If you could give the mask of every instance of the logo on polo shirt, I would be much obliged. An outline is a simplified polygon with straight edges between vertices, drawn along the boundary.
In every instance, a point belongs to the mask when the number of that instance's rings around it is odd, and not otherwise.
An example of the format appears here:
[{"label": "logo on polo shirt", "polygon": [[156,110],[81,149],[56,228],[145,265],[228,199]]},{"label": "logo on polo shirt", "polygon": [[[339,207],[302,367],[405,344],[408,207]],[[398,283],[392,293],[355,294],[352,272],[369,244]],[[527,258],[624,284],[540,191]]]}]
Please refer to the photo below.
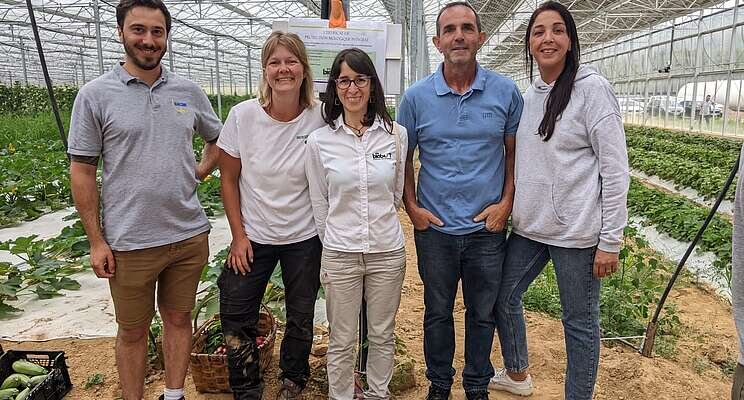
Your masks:
[{"label": "logo on polo shirt", "polygon": [[486,112],[482,113],[482,118],[485,119],[493,119],[494,117],[494,113],[490,112]]},{"label": "logo on polo shirt", "polygon": [[385,153],[374,152],[372,155],[373,160],[392,160],[393,156],[393,154],[391,152]]},{"label": "logo on polo shirt", "polygon": [[184,113],[188,112],[188,105],[186,101],[183,101],[173,100],[173,104],[177,113]]}]

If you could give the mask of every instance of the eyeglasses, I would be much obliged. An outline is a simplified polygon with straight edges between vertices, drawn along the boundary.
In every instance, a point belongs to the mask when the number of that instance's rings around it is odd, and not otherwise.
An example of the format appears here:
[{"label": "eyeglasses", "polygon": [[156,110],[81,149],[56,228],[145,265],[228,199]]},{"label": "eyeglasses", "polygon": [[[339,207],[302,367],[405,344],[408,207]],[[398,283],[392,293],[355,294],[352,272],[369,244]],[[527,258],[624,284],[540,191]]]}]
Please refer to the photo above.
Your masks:
[{"label": "eyeglasses", "polygon": [[353,81],[353,83],[357,88],[361,88],[365,87],[369,84],[373,77],[371,77],[360,75],[353,79],[343,78],[335,79],[336,84],[337,88],[342,89],[348,89]]}]

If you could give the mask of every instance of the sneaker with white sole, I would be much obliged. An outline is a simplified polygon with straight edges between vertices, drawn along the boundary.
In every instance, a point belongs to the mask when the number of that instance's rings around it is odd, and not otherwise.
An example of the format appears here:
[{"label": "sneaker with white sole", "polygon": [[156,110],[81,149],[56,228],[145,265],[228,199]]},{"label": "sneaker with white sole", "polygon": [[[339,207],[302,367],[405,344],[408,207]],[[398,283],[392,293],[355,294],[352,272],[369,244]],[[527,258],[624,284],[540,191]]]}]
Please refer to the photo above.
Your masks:
[{"label": "sneaker with white sole", "polygon": [[522,381],[516,381],[509,377],[506,370],[502,368],[495,371],[495,375],[491,379],[488,385],[489,389],[503,391],[522,396],[530,396],[534,389],[531,376],[528,374],[526,379]]}]

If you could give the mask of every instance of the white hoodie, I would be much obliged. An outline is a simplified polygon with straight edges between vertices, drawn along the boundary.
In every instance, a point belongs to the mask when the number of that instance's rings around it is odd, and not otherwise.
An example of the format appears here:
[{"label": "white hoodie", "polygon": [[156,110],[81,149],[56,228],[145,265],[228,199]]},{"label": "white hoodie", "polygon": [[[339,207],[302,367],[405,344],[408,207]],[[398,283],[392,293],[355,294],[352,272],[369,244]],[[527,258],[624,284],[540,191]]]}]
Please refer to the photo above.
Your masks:
[{"label": "white hoodie", "polygon": [[627,221],[626,201],[629,184],[629,172],[624,130],[617,101],[609,82],[589,66],[579,66],[570,101],[558,121],[551,139],[546,142],[537,132],[543,117],[548,96],[553,86],[545,83],[538,77],[524,94],[524,107],[516,137],[515,190],[513,213],[513,231],[522,236],[546,244],[567,248],[586,248],[598,245],[599,249],[608,252],[618,252],[621,246],[623,230]]}]

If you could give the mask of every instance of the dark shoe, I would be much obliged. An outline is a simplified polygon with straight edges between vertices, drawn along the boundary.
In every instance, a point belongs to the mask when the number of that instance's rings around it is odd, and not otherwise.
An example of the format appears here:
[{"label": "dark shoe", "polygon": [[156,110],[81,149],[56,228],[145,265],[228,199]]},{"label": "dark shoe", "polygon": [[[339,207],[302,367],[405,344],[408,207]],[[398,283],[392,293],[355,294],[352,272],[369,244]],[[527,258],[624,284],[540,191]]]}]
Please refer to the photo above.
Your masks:
[{"label": "dark shoe", "polygon": [[489,399],[489,395],[487,391],[482,391],[484,392],[474,392],[466,393],[466,399],[469,400],[487,400]]},{"label": "dark shoe", "polygon": [[448,400],[450,395],[450,391],[436,387],[432,385],[432,386],[429,387],[429,391],[427,396],[426,399],[429,400]]},{"label": "dark shoe", "polygon": [[276,398],[278,400],[289,400],[302,399],[301,393],[303,389],[298,385],[289,379],[285,378],[279,391]]},{"label": "dark shoe", "polygon": [[[161,394],[159,398],[159,400],[164,400],[164,394]],[[185,400],[185,397],[182,397],[178,400]]]}]

